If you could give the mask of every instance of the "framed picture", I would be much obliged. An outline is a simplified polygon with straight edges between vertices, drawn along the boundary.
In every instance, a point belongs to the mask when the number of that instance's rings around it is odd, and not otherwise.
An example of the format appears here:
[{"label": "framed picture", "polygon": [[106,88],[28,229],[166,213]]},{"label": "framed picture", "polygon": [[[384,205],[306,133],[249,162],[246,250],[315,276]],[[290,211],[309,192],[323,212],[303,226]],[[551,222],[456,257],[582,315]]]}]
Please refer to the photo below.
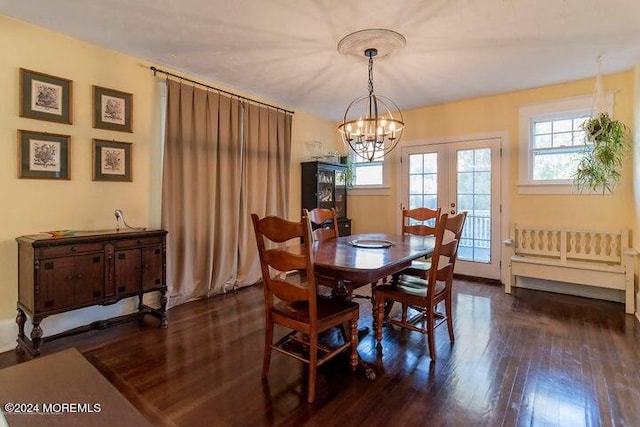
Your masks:
[{"label": "framed picture", "polygon": [[97,86],[93,86],[94,90],[94,128],[120,131],[127,132],[132,132],[132,125],[131,121],[132,113],[132,94]]},{"label": "framed picture", "polygon": [[93,139],[93,181],[123,181],[128,182],[132,181],[131,164],[132,166],[131,155],[131,143]]},{"label": "framed picture", "polygon": [[70,136],[48,133],[18,130],[19,158],[19,178],[30,178],[70,180],[69,161],[69,144]]},{"label": "framed picture", "polygon": [[20,116],[28,118],[71,124],[71,105],[72,81],[65,79],[21,68],[20,73]]}]

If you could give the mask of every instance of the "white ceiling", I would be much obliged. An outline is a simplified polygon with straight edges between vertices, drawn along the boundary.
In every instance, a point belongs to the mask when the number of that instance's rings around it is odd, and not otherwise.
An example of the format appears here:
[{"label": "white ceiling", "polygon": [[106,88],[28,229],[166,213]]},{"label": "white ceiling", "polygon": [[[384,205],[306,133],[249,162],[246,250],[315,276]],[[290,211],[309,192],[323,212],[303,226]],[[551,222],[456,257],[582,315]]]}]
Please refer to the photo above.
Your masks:
[{"label": "white ceiling", "polygon": [[367,92],[367,59],[339,56],[336,45],[348,33],[367,28],[387,28],[403,34],[408,42],[403,51],[374,63],[374,84],[376,93],[390,97],[403,109],[592,77],[597,73],[597,57],[602,55],[602,72],[606,74],[631,69],[640,62],[640,0],[98,0],[0,0],[0,13],[21,20],[147,60],[151,65],[174,68],[207,81],[228,86],[295,110],[301,110],[334,120],[340,119],[350,100]]}]

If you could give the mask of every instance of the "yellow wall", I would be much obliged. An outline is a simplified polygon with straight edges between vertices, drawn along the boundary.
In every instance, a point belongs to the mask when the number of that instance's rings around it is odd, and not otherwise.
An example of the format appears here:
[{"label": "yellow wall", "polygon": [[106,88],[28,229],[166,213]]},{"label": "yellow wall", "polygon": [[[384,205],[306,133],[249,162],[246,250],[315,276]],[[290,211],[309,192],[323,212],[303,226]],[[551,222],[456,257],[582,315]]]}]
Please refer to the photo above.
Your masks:
[{"label": "yellow wall", "polygon": [[312,160],[307,156],[307,148],[304,142],[311,141],[321,141],[325,151],[335,150],[337,140],[337,128],[333,122],[320,120],[316,117],[302,112],[296,112],[293,123],[292,134],[292,152],[291,163],[290,186],[289,219],[294,220],[299,220],[301,215],[301,167],[299,163]]},{"label": "yellow wall", "polygon": [[[520,106],[565,98],[592,94],[594,90],[594,79],[588,79],[574,82],[421,108],[403,112],[406,126],[400,146],[422,140],[448,140],[463,136],[482,135],[506,132],[509,144],[504,147],[506,153],[511,153],[509,169],[503,172],[503,178],[508,179],[509,203],[505,208],[510,215],[506,221],[516,221],[546,225],[550,224],[601,227],[629,227],[635,234],[635,206],[633,202],[631,155],[627,162],[621,183],[613,195],[517,195],[519,130],[518,118]],[[389,194],[382,196],[351,196],[349,210],[355,232],[365,232],[381,230],[394,233],[399,217],[398,171],[400,148],[396,148],[389,160],[392,180]],[[604,77],[605,91],[615,91],[614,117],[633,127],[634,74],[630,71]],[[393,208],[388,210],[380,209],[381,206]]]},{"label": "yellow wall", "polygon": [[[161,137],[160,132],[160,79],[155,79],[146,61],[111,51],[34,26],[0,16],[0,43],[3,58],[0,67],[0,193],[3,202],[0,212],[0,352],[14,346],[17,330],[14,322],[17,297],[17,236],[56,229],[106,229],[115,227],[114,208],[123,209],[129,224],[154,227],[159,226]],[[72,109],[72,126],[19,117],[19,68],[24,68],[73,80]],[[70,135],[71,181],[18,179],[17,129]],[[92,128],[92,84],[133,93],[133,134]],[[133,183],[93,182],[91,164],[93,138],[132,142]],[[298,111],[293,119],[290,214],[292,218],[300,218],[300,162],[306,151],[303,141],[334,138],[335,128],[332,123]],[[130,300],[108,307],[95,307],[50,317],[42,322],[45,335],[109,316],[134,310],[134,301]]]},{"label": "yellow wall", "polygon": [[[103,229],[115,226],[114,209],[123,209],[130,224],[158,227],[160,199],[160,101],[158,79],[154,79],[145,61],[111,51],[27,24],[0,17],[0,43],[3,59],[0,68],[0,151],[0,195],[3,201],[0,215],[0,351],[11,348],[15,342],[15,303],[17,299],[17,256],[15,236],[56,229]],[[508,132],[512,150],[518,150],[518,105],[593,93],[593,79],[548,87],[418,109],[405,112],[407,130],[402,139],[406,142],[491,132]],[[635,242],[637,225],[630,165],[618,190],[613,196],[525,196],[516,194],[517,163],[515,156],[507,174],[511,181],[511,220],[597,225],[623,225],[633,228]],[[19,68],[25,68],[73,80],[73,125],[66,125],[19,117]],[[17,179],[17,129],[67,134],[71,136],[70,149],[71,181]],[[335,125],[299,110],[293,120],[289,215],[293,220],[300,216],[300,161],[306,160],[305,140],[322,140],[326,146],[340,150]],[[349,196],[349,216],[354,218],[354,232],[381,230],[392,231],[397,219],[396,167],[400,150],[396,149],[391,158],[393,185],[386,196]],[[91,177],[91,142],[93,138],[133,142],[133,183],[92,182]],[[99,130],[92,127],[92,84],[133,93],[133,133]],[[134,309],[131,300],[113,306],[90,308],[45,319],[42,325],[46,335],[62,329]],[[633,72],[628,72],[605,77],[606,90],[616,90],[615,117],[633,125]]]}]

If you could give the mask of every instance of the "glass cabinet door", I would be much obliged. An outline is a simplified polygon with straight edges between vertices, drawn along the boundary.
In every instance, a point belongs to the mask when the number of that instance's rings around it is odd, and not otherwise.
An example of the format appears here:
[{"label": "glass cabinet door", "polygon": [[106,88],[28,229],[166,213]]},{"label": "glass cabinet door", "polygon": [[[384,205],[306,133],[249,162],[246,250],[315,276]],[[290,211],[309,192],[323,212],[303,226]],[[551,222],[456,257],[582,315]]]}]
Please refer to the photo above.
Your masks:
[{"label": "glass cabinet door", "polygon": [[346,175],[344,171],[335,171],[335,209],[337,218],[342,218],[346,217],[346,200],[347,194],[346,179]]},{"label": "glass cabinet door", "polygon": [[334,206],[334,172],[331,170],[319,170],[317,178],[317,191],[318,207],[330,209]]}]

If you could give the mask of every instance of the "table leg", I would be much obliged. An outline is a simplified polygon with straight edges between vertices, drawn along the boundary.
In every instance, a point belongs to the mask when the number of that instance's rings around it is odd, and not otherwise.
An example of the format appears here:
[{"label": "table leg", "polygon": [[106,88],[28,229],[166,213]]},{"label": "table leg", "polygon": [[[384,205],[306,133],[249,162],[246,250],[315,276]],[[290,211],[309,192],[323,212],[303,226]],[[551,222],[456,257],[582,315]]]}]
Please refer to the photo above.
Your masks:
[{"label": "table leg", "polygon": [[[338,280],[337,286],[332,289],[332,297],[350,300],[351,294],[343,280]],[[376,380],[376,375],[373,369],[363,361],[358,352],[357,369],[358,372],[364,372],[365,376],[368,380]],[[346,341],[350,339],[349,327],[348,323],[343,323],[340,328],[340,331],[344,340]],[[358,339],[369,334],[369,328],[367,327],[358,330]]]}]

